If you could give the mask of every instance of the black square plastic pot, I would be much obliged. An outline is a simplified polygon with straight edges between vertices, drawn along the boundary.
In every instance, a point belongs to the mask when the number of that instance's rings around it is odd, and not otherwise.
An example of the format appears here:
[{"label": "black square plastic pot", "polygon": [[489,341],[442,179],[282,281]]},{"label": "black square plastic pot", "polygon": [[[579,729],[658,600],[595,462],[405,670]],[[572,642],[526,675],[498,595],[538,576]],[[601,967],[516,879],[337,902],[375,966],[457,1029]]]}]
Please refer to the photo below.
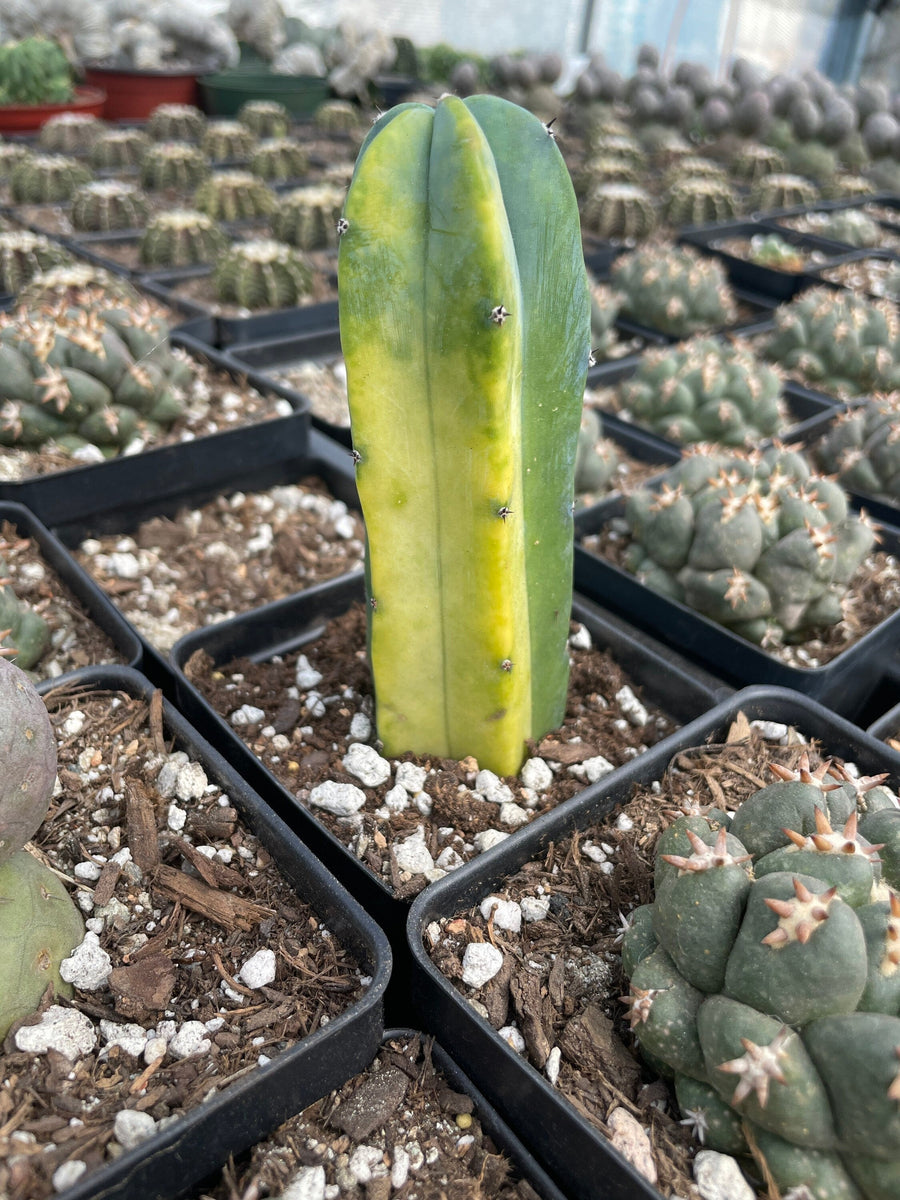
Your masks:
[{"label": "black square plastic pot", "polygon": [[[241,656],[260,662],[298,650],[317,639],[328,620],[344,613],[352,604],[364,601],[363,573],[359,572],[320,584],[299,594],[191,633],[176,643],[171,655],[178,707],[301,836],[304,842],[361,902],[393,939],[401,939],[410,901],[400,899],[292,795],[254,755],[226,720],[217,713],[184,674],[185,664],[196,651],[203,650],[218,666]],[[597,607],[576,596],[571,615],[590,630],[595,646],[608,650],[637,685],[643,686],[645,698],[682,722],[708,710],[722,692],[720,681],[665,650]],[[506,840],[518,838],[520,831],[513,831]]]},{"label": "black square plastic pot", "polygon": [[[793,688],[850,717],[855,716],[882,670],[884,657],[895,647],[900,636],[900,611],[894,612],[871,631],[823,665],[813,668],[802,668],[783,663],[761,647],[741,637],[684,604],[653,591],[628,572],[576,543],[574,574],[576,590],[603,604],[679,652],[737,687],[759,684]],[[600,531],[610,520],[623,516],[626,500],[616,497],[579,513],[577,531],[581,538]],[[900,554],[900,529],[882,527],[880,548],[893,555]]]},{"label": "black square plastic pot", "polygon": [[[138,506],[151,496],[161,499],[182,494],[187,484],[200,488],[226,485],[233,469],[261,469],[271,464],[304,457],[308,453],[309,408],[296,393],[287,394],[263,383],[258,390],[289,401],[295,409],[289,416],[270,418],[181,442],[155,447],[134,455],[120,455],[100,463],[85,465],[0,485],[0,497],[25,504],[49,526],[83,519],[116,506],[126,508]],[[208,347],[197,348],[197,355],[206,359],[211,368],[228,372],[234,379],[245,379],[243,371],[227,357]],[[172,346],[181,344],[173,335]]]},{"label": "black square plastic pot", "polygon": [[223,494],[258,491],[295,481],[309,475],[316,475],[326,483],[335,498],[358,510],[359,504],[352,461],[347,451],[316,431],[311,432],[306,456],[273,463],[248,464],[236,454],[222,454],[220,475],[213,483],[199,484],[190,476],[183,478],[181,491],[167,496],[147,494],[135,505],[116,504],[112,496],[108,507],[91,512],[87,517],[59,521],[53,530],[60,555],[70,571],[74,569],[113,611],[117,620],[141,654],[143,672],[169,694],[173,693],[173,681],[168,656],[143,637],[72,558],[65,552],[65,547],[74,548],[87,538],[105,534],[129,534],[145,521],[158,517],[170,517],[184,507],[196,508]]},{"label": "black square plastic pot", "polygon": [[804,250],[820,252],[829,263],[846,252],[846,247],[840,243],[795,231],[789,228],[756,221],[736,221],[712,226],[696,227],[685,231],[678,237],[680,242],[722,262],[732,286],[773,299],[777,304],[789,301],[799,292],[818,282],[813,268],[795,272],[780,270],[758,264],[716,247],[716,243],[733,238],[746,239],[748,243],[752,237],[775,233],[783,241]]},{"label": "black square plastic pot", "polygon": [[[45,562],[79,602],[92,622],[105,633],[130,668],[140,668],[143,654],[141,639],[102,591],[69,555],[61,541],[30,511],[18,503],[0,502],[0,521],[6,520],[14,523],[18,531],[36,543]],[[42,679],[36,686],[39,692],[44,693],[71,678],[77,672],[68,672],[60,677]]]},{"label": "black square plastic pot", "polygon": [[528,862],[542,856],[549,845],[605,819],[617,805],[630,799],[634,788],[660,779],[671,757],[687,747],[724,741],[732,721],[741,712],[749,718],[796,725],[805,736],[819,740],[826,752],[854,762],[862,775],[890,771],[894,787],[900,775],[900,755],[807,697],[779,688],[752,687],[737,693],[607,778],[595,791],[536,819],[514,842],[504,842],[487,858],[473,860],[417,897],[408,917],[408,943],[413,962],[412,995],[417,1020],[425,1030],[440,1032],[462,1067],[572,1200],[660,1200],[660,1193],[635,1171],[537,1069],[517,1054],[434,966],[424,948],[425,929],[431,922],[458,916],[494,892],[503,892],[504,881]]},{"label": "black square plastic pot", "polygon": [[[228,1159],[262,1138],[294,1112],[343,1083],[372,1060],[383,1034],[383,1002],[391,967],[391,951],[382,932],[289,829],[170,704],[163,701],[163,722],[167,738],[203,766],[209,778],[218,783],[299,896],[310,903],[338,938],[353,952],[372,980],[361,999],[328,1024],[280,1054],[115,1161],[88,1175],[62,1194],[65,1200],[147,1200],[181,1195]],[[143,676],[129,669],[100,668],[77,675],[84,688],[98,690],[115,689],[149,701],[155,689]]]}]

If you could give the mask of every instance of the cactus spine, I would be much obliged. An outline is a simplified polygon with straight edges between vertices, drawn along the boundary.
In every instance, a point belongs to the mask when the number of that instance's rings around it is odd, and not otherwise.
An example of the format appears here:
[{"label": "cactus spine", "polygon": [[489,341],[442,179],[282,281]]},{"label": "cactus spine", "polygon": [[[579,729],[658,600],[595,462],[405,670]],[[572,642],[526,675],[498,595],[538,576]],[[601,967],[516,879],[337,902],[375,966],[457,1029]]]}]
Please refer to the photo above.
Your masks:
[{"label": "cactus spine", "polygon": [[41,151],[74,155],[89,153],[93,145],[104,129],[103,122],[96,116],[70,112],[51,117],[41,128],[38,140]]},{"label": "cactus spine", "polygon": [[146,128],[148,135],[155,140],[163,141],[180,140],[197,140],[202,136],[206,123],[205,115],[195,106],[184,104],[164,104],[158,106],[151,112]]},{"label": "cactus spine", "polygon": [[566,638],[571,591],[573,477],[589,342],[589,302],[576,205],[565,164],[542,122],[499,97],[447,98],[434,108],[403,104],[379,120],[362,147],[345,208],[339,260],[341,335],[347,368],[358,482],[368,529],[370,652],[376,687],[379,734],[390,754],[408,750],[459,757],[475,754],[480,764],[503,774],[519,769],[526,740],[558,725],[564,711],[568,673]]}]

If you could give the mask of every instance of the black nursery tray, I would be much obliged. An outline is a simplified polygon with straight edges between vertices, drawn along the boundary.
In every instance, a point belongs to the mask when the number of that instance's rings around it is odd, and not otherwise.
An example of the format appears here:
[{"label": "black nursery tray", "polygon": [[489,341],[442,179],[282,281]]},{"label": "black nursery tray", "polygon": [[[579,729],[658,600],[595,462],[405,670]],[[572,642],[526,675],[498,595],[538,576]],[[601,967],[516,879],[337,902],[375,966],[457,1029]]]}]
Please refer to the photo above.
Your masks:
[{"label": "black nursery tray", "polygon": [[660,1200],[661,1193],[636,1171],[546,1078],[509,1045],[437,969],[423,946],[429,924],[466,912],[491,894],[503,894],[506,880],[530,861],[544,857],[549,846],[608,817],[616,806],[628,800],[637,786],[646,786],[662,776],[671,757],[686,748],[724,741],[735,716],[794,725],[808,738],[819,740],[827,753],[856,763],[861,775],[890,772],[888,784],[896,787],[900,773],[900,754],[798,692],[777,688],[750,687],[735,694],[605,780],[591,795],[583,794],[569,804],[537,819],[513,841],[508,839],[489,856],[472,861],[430,887],[415,900],[407,924],[408,945],[413,961],[412,995],[418,1022],[453,1046],[455,1058],[572,1200]]}]

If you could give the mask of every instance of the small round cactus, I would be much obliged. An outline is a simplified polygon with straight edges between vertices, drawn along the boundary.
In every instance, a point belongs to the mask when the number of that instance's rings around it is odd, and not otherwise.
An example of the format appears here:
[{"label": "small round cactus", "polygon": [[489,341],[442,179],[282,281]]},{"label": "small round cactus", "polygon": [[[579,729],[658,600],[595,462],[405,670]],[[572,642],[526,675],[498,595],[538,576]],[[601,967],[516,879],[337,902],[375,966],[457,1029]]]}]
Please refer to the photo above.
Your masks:
[{"label": "small round cactus", "polygon": [[616,476],[620,460],[615,443],[608,438],[604,438],[600,414],[594,408],[584,407],[576,452],[575,471],[575,494],[607,492]]},{"label": "small round cactus", "polygon": [[57,243],[41,235],[25,230],[0,233],[0,293],[17,293],[33,276],[52,267],[71,262],[72,258],[68,251]]},{"label": "small round cactus", "polygon": [[73,227],[78,231],[105,232],[134,228],[143,226],[148,216],[149,204],[145,195],[134,185],[114,180],[91,181],[78,189],[72,197],[70,215]]},{"label": "small round cactus", "polygon": [[623,295],[623,314],[643,325],[671,336],[680,338],[733,324],[737,315],[735,301],[721,264],[715,259],[702,257],[696,252],[685,247],[667,248],[655,245],[645,245],[618,259],[612,267],[611,282]]},{"label": "small round cactus", "polygon": [[16,203],[47,204],[70,200],[76,189],[91,180],[91,171],[77,160],[65,156],[34,154],[23,159],[13,167],[10,178],[10,190],[12,198]]},{"label": "small round cactus", "polygon": [[358,134],[364,123],[360,109],[350,101],[336,99],[326,101],[318,106],[313,115],[313,124],[320,133],[331,136],[337,135],[353,137]]},{"label": "small round cactus", "polygon": [[900,416],[895,405],[886,399],[874,398],[839,415],[815,445],[816,460],[825,471],[836,476],[840,484],[850,490],[896,503],[900,496]]},{"label": "small round cactus", "polygon": [[804,218],[803,228],[813,234],[860,249],[867,249],[880,246],[884,233],[880,225],[860,209],[844,209],[829,212],[811,213]]},{"label": "small round cactus", "polygon": [[235,120],[215,120],[208,123],[204,130],[200,145],[203,152],[211,161],[239,160],[249,158],[256,146],[258,139],[245,125]]},{"label": "small round cactus", "polygon": [[291,247],[273,240],[264,239],[235,244],[219,258],[214,274],[214,288],[219,301],[232,302],[249,309],[285,307],[296,304],[311,291],[313,279],[312,268],[301,254]]},{"label": "small round cactus", "polygon": [[266,180],[281,181],[300,177],[308,173],[309,161],[305,148],[299,143],[288,137],[263,138],[252,153],[249,166],[252,173]]},{"label": "small round cactus", "polygon": [[279,138],[288,135],[291,125],[291,117],[287,108],[277,102],[267,101],[248,101],[238,110],[237,119],[258,138]]},{"label": "small round cactus", "polygon": [[317,185],[293,190],[279,197],[278,206],[272,218],[272,230],[276,239],[304,250],[335,248],[338,243],[338,223],[341,217],[345,193],[342,189],[326,185]]},{"label": "small round cactus", "polygon": [[142,160],[140,168],[140,179],[143,186],[152,190],[172,189],[186,190],[195,188],[209,175],[209,165],[201,150],[192,144],[181,141],[161,141],[149,149]]},{"label": "small round cactus", "polygon": [[38,139],[38,144],[43,152],[71,155],[87,155],[104,129],[104,125],[98,116],[69,112],[52,117],[41,127]]},{"label": "small round cactus", "polygon": [[13,143],[0,143],[0,179],[5,180],[9,179],[15,166],[31,156],[31,151],[25,146]]},{"label": "small round cactus", "polygon": [[785,157],[780,151],[765,145],[754,143],[744,143],[730,162],[731,169],[737,178],[749,184],[756,184],[764,177],[785,172],[787,168]]},{"label": "small round cactus", "polygon": [[277,200],[275,194],[264,181],[247,171],[229,170],[214,173],[199,186],[194,196],[194,206],[200,211],[217,220],[230,221],[265,216],[275,211]]},{"label": "small round cactus", "polygon": [[674,226],[699,225],[722,221],[735,217],[739,208],[739,198],[726,179],[708,176],[693,178],[685,178],[670,188],[665,199],[663,211],[666,220]]},{"label": "small round cactus", "polygon": [[151,140],[145,133],[136,129],[106,129],[94,142],[90,152],[90,163],[94,169],[133,169],[139,167],[144,156],[152,144]]},{"label": "small round cactus", "polygon": [[620,183],[639,185],[641,178],[641,172],[635,164],[627,159],[614,156],[597,155],[588,159],[579,167],[573,171],[573,183],[577,197],[586,197],[597,187],[611,183]]},{"label": "small round cactus", "polygon": [[612,182],[596,185],[585,198],[582,209],[582,223],[585,231],[603,238],[622,240],[642,239],[654,231],[657,223],[657,213],[653,199],[648,192],[634,184]]},{"label": "small round cactus", "polygon": [[796,142],[787,150],[786,157],[788,171],[813,181],[821,186],[830,183],[838,169],[838,160],[835,152],[817,141]]},{"label": "small round cactus", "polygon": [[139,252],[141,262],[148,266],[186,266],[215,261],[228,245],[228,238],[219,228],[215,220],[203,212],[177,209],[161,213],[150,220],[141,238]]},{"label": "small round cactus", "polygon": [[787,173],[768,174],[757,180],[750,193],[749,205],[752,210],[761,212],[777,209],[813,205],[819,198],[819,190],[812,182],[798,175]]},{"label": "small round cactus", "polygon": [[599,282],[589,276],[589,284],[591,304],[591,352],[595,362],[602,362],[609,358],[618,340],[618,335],[615,325],[621,309],[622,297],[607,284]]},{"label": "small round cactus", "polygon": [[158,106],[151,112],[146,125],[146,133],[155,141],[195,141],[200,139],[206,124],[206,119],[203,113],[195,106],[183,104],[164,104]]}]

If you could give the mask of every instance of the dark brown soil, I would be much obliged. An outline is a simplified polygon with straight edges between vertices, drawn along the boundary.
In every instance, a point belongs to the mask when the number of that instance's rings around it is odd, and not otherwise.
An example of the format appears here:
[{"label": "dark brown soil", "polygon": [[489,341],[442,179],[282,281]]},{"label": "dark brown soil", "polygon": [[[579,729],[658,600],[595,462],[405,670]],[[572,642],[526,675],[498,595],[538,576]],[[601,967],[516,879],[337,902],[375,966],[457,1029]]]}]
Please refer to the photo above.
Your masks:
[{"label": "dark brown soil", "polygon": [[355,1185],[354,1157],[360,1146],[371,1149],[376,1171],[365,1186],[365,1196],[386,1198],[397,1192],[408,1200],[537,1200],[537,1193],[518,1174],[483,1129],[471,1097],[452,1089],[432,1063],[431,1040],[417,1036],[387,1041],[371,1067],[288,1122],[244,1157],[229,1163],[218,1178],[199,1192],[195,1200],[245,1200],[252,1196],[280,1196],[304,1169],[323,1168],[326,1186],[343,1183],[342,1194],[361,1194]]},{"label": "dark brown soil", "polygon": [[[226,721],[246,704],[263,712],[263,718],[234,728],[244,741],[302,806],[308,806],[311,789],[327,780],[360,785],[341,761],[351,743],[370,740],[357,732],[359,718],[373,712],[372,685],[365,652],[365,614],[361,604],[330,623],[321,637],[303,649],[310,663],[323,677],[311,690],[294,688],[298,657],[296,653],[261,664],[244,659],[217,667],[200,651],[187,663],[187,675]],[[501,824],[498,805],[472,795],[478,767],[473,758],[460,761],[405,755],[403,759],[427,771],[421,792],[396,811],[386,802],[395,774],[379,787],[365,787],[365,806],[352,817],[335,816],[314,807],[309,810],[401,899],[415,895],[431,880],[423,873],[411,873],[397,865],[397,847],[421,828],[424,842],[434,861],[444,852],[455,866],[475,855],[477,835],[488,830],[510,831]],[[574,649],[565,723],[534,747],[534,753],[556,767],[549,787],[530,795],[518,777],[507,778],[512,801],[525,810],[521,820],[529,820],[574,795],[585,786],[577,765],[600,754],[616,767],[674,730],[674,721],[652,706],[645,725],[632,724],[618,695],[629,680],[606,651]],[[316,716],[316,697],[322,697],[322,716]]]},{"label": "dark brown soil", "polygon": [[[212,1089],[219,1091],[337,1015],[363,993],[358,967],[305,903],[290,888],[219,788],[196,776],[198,767],[171,757],[172,745],[162,725],[162,705],[107,692],[80,693],[62,689],[46,698],[58,739],[61,789],[36,840],[36,853],[69,883],[115,969],[105,985],[87,992],[77,991],[71,1005],[91,1018],[98,1045],[73,1063],[54,1051],[42,1054],[17,1049],[14,1025],[0,1054],[0,1193],[12,1200],[36,1200],[53,1194],[53,1172],[69,1161],[84,1162],[89,1172],[117,1154],[113,1121],[122,1108],[145,1112],[158,1121],[195,1108]],[[148,1033],[182,1031],[187,1022],[208,1022],[205,1042],[188,1058],[153,1043],[132,1052],[107,1040],[129,1023]],[[236,979],[245,961],[264,947],[276,953],[276,980],[252,989]],[[163,782],[167,771],[187,771],[187,780]]]},{"label": "dark brown soil", "polygon": [[[607,823],[590,827],[550,846],[544,856],[527,863],[491,894],[514,900],[542,897],[550,902],[546,919],[523,922],[520,933],[510,933],[481,916],[482,897],[471,909],[429,926],[425,944],[435,964],[467,1001],[482,1004],[481,1012],[496,1030],[514,1023],[524,1039],[524,1052],[537,1070],[545,1070],[551,1049],[561,1050],[557,1088],[607,1137],[612,1133],[608,1120],[613,1110],[622,1106],[648,1130],[661,1195],[694,1196],[690,1158],[700,1145],[693,1144],[669,1089],[639,1060],[620,999],[629,990],[621,968],[620,945],[625,919],[634,908],[653,900],[653,862],[657,836],[675,816],[711,805],[733,809],[771,778],[766,763],[773,761],[795,767],[803,747],[788,730],[778,730],[784,745],[768,742],[740,716],[723,744],[697,747],[676,756],[661,782],[639,790]],[[462,955],[468,943],[490,941],[505,953],[501,971],[477,991],[462,982]],[[821,759],[812,751],[813,766]]]}]

